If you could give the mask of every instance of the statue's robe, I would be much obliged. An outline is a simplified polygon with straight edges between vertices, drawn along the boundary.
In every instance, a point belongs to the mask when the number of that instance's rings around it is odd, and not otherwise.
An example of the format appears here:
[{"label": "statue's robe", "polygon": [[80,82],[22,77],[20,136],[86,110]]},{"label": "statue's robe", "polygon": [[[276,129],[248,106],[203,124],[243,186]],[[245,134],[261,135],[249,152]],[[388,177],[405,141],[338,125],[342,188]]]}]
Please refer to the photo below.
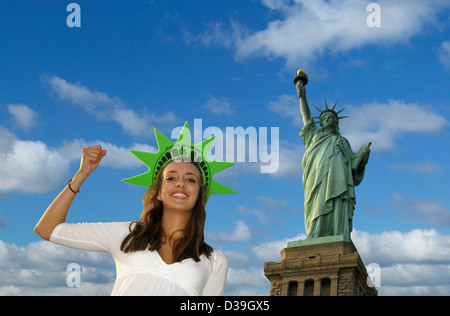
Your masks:
[{"label": "statue's robe", "polygon": [[352,220],[356,202],[354,188],[363,180],[365,168],[368,160],[368,153],[365,157],[353,152],[349,143],[346,139],[338,134],[334,134],[323,131],[317,127],[311,118],[302,129],[300,135],[303,139],[306,149],[302,163],[303,175],[305,223],[307,238],[313,238],[326,236],[345,235],[349,237],[352,230]]}]

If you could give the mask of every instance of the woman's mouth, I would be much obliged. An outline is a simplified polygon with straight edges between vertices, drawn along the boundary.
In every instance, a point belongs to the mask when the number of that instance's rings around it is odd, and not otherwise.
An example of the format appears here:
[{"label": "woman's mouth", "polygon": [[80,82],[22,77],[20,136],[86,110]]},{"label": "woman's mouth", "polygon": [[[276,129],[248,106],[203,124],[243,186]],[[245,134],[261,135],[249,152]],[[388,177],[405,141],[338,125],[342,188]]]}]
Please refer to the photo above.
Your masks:
[{"label": "woman's mouth", "polygon": [[176,192],[170,195],[173,197],[179,199],[186,199],[188,197],[187,194],[186,194],[182,192]]}]

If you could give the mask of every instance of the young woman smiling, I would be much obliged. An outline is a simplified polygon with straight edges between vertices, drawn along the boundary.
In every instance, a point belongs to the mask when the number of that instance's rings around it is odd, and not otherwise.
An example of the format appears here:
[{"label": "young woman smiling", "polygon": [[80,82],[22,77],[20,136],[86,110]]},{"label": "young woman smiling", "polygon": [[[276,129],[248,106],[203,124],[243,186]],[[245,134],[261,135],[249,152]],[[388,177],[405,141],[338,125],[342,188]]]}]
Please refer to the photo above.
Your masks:
[{"label": "young woman smiling", "polygon": [[83,149],[79,171],[51,204],[45,212],[35,228],[35,232],[44,239],[65,246],[82,250],[106,252],[111,254],[115,260],[117,275],[112,295],[223,295],[225,287],[228,268],[228,262],[223,253],[209,246],[204,240],[206,192],[201,172],[196,162],[169,162],[158,173],[155,180],[143,197],[143,209],[140,219],[134,222],[69,224],[65,222],[69,208],[84,181],[99,165],[106,152],[100,145]]}]

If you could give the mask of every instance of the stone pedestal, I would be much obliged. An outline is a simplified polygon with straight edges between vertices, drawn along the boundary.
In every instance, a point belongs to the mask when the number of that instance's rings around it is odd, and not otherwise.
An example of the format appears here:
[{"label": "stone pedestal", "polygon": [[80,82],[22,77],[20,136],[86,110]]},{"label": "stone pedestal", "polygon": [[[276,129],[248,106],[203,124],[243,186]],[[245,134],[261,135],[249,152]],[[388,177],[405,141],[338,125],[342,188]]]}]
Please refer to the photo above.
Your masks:
[{"label": "stone pedestal", "polygon": [[270,296],[378,296],[377,291],[368,279],[367,271],[354,245],[348,237],[342,236],[326,237],[289,242],[281,252],[282,257],[281,262],[266,262],[264,268],[265,275],[271,282]]}]

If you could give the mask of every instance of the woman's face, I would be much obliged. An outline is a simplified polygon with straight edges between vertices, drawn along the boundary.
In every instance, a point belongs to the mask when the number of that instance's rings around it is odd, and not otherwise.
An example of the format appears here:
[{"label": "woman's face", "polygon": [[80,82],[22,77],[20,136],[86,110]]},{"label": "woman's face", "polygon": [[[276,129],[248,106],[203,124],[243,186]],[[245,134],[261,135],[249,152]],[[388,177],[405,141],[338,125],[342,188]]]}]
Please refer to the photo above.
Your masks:
[{"label": "woman's face", "polygon": [[158,199],[162,201],[164,208],[169,208],[179,210],[192,210],[196,204],[200,190],[199,186],[199,182],[202,179],[198,168],[191,163],[187,162],[171,162],[164,168],[161,189],[157,196]]}]

